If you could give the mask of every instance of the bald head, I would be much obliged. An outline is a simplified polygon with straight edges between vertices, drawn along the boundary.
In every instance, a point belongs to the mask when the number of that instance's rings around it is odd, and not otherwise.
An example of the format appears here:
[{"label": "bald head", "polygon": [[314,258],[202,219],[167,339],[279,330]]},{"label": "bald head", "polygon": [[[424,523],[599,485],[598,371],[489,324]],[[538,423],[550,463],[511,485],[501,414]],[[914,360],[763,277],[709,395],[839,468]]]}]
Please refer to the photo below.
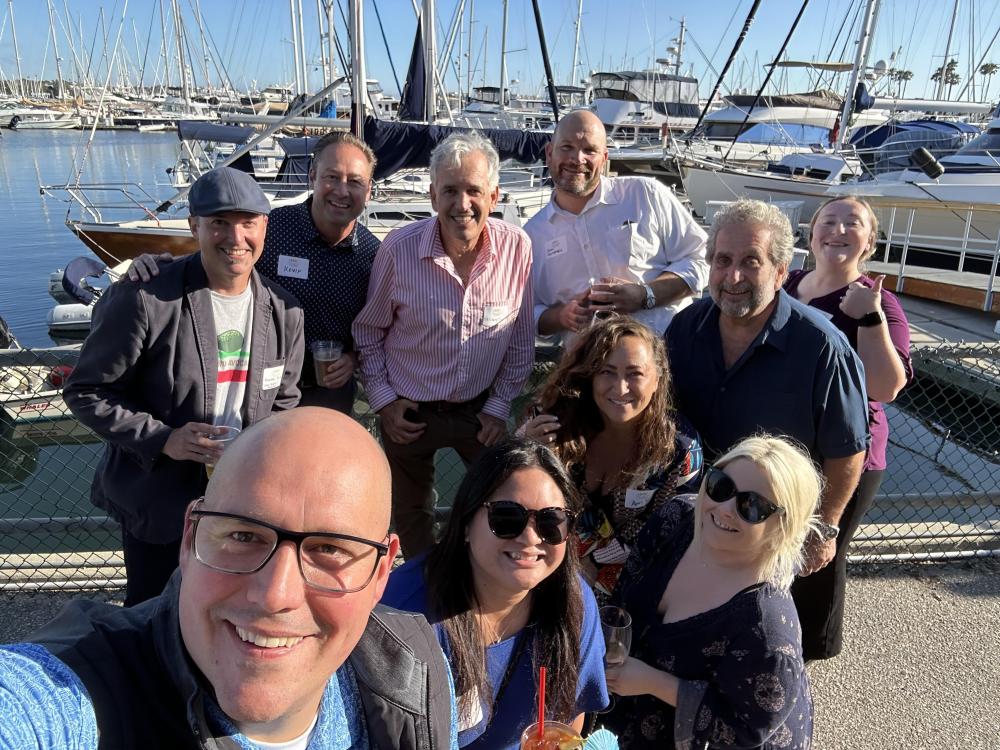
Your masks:
[{"label": "bald head", "polygon": [[[312,515],[312,524],[300,528],[349,532],[345,525],[353,526],[352,532],[376,533],[379,539],[384,535],[390,519],[390,475],[387,461],[381,448],[371,435],[356,421],[334,410],[315,407],[301,407],[273,415],[247,429],[224,453],[216,468],[206,494],[207,507],[241,513],[240,504],[253,498],[285,498],[288,502],[303,501],[303,523]],[[315,525],[324,514],[315,505],[328,506],[341,528],[322,529]]]},{"label": "bald head", "polygon": [[604,135],[605,129],[600,119],[591,110],[573,110],[560,119],[553,136],[553,142],[582,131]]},{"label": "bald head", "polygon": [[597,190],[602,172],[608,160],[607,139],[604,127],[600,120],[589,110],[574,110],[561,119],[550,143],[546,145],[547,164],[555,187],[555,200],[561,208],[576,213],[580,212]]}]

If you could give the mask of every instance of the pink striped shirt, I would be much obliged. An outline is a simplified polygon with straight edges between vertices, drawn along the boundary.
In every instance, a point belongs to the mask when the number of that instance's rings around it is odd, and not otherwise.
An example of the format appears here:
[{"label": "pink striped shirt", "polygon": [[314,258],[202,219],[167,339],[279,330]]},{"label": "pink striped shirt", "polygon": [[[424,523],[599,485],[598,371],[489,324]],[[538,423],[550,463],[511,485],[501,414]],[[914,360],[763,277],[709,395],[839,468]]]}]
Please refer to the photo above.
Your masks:
[{"label": "pink striped shirt", "polygon": [[367,303],[353,323],[352,332],[361,363],[361,375],[372,410],[377,411],[401,396],[417,402],[434,401],[465,402],[490,389],[482,412],[507,420],[512,400],[520,393],[534,362],[530,240],[520,228],[496,219],[488,219],[483,243],[469,277],[468,286],[464,286],[442,244],[436,216],[392,231],[384,240],[376,256],[370,278]]}]

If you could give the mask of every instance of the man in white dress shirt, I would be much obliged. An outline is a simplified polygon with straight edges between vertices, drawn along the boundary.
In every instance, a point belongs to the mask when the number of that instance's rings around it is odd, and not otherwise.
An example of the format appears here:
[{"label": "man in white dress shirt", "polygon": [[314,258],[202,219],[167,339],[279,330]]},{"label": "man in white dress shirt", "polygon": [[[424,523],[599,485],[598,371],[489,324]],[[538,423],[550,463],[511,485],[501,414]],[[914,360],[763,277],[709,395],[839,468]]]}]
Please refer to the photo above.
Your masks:
[{"label": "man in white dress shirt", "polygon": [[548,165],[555,186],[550,202],[524,226],[533,245],[534,314],[538,333],[545,335],[580,331],[600,309],[629,313],[662,335],[674,313],[688,305],[707,283],[708,266],[705,260],[705,234],[668,188],[652,179],[637,177],[601,177],[608,156],[604,126],[593,113],[579,109],[562,118],[546,151]]}]

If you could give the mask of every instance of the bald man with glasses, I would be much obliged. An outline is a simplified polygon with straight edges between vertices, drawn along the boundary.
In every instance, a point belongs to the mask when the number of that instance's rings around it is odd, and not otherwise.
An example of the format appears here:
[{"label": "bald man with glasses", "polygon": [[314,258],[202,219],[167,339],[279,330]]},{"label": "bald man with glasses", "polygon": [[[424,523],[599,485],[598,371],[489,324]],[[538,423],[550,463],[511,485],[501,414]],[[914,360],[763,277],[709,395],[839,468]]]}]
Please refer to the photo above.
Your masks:
[{"label": "bald man with glasses", "polygon": [[222,455],[204,496],[191,504],[185,517],[179,569],[162,595],[130,610],[90,601],[74,602],[26,643],[0,648],[0,747],[37,748],[157,747],[242,748],[277,742],[296,748],[457,748],[455,703],[450,673],[432,630],[423,618],[377,606],[400,543],[388,530],[390,478],[386,459],[372,437],[354,421],[329,409],[307,407],[272,417],[244,432]]}]

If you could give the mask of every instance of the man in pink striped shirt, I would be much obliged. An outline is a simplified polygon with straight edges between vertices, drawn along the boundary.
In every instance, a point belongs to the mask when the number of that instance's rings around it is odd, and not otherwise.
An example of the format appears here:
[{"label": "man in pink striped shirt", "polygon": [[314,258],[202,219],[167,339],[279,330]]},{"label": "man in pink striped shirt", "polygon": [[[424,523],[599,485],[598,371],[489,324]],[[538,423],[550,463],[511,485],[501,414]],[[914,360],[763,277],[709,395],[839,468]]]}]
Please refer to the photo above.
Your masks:
[{"label": "man in pink striped shirt", "polygon": [[431,154],[431,200],[437,216],[396,229],[386,237],[374,261],[366,304],[351,328],[361,360],[361,376],[372,409],[380,414],[382,440],[392,471],[393,518],[406,558],[418,554],[432,545],[434,457],[438,448],[453,447],[466,464],[506,435],[511,401],[522,390],[534,360],[530,242],[523,230],[489,216],[499,197],[499,158],[491,143],[476,133],[455,133],[440,144]]}]

